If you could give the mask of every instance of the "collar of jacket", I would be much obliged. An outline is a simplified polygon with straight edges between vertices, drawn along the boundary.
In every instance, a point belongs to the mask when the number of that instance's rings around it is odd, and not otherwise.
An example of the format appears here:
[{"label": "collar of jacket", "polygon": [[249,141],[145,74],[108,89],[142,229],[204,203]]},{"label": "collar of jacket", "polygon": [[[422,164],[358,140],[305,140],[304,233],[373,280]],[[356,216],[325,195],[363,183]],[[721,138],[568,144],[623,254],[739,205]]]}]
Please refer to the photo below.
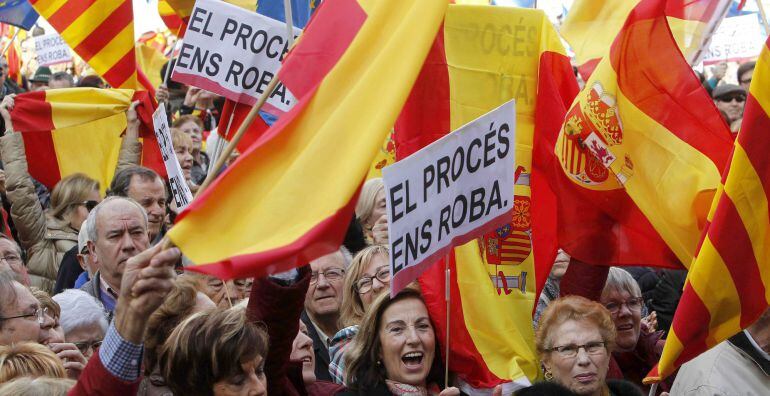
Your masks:
[{"label": "collar of jacket", "polygon": [[760,368],[766,376],[770,377],[770,361],[763,357],[748,338],[744,331],[742,331],[729,339],[729,343],[740,350]]},{"label": "collar of jacket", "polygon": [[58,219],[50,215],[46,215],[46,239],[60,239],[71,240],[77,242],[78,231],[71,227],[67,222]]}]

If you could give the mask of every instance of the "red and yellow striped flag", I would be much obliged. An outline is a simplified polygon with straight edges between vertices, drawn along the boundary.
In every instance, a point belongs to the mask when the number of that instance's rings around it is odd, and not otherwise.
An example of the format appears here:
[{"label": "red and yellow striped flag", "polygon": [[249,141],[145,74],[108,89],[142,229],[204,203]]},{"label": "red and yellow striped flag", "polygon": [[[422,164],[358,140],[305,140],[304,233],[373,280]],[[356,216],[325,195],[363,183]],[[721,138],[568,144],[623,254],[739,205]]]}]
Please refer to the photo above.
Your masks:
[{"label": "red and yellow striped flag", "polygon": [[[560,30],[561,34],[570,45],[575,55],[581,75],[587,79],[622,27],[631,11],[640,1],[636,0],[578,0],[572,6]],[[689,62],[695,61],[706,42],[728,10],[732,0],[667,0],[666,12],[670,27],[680,48]]]},{"label": "red and yellow striped flag", "polygon": [[114,88],[139,89],[142,85],[138,83],[134,39],[133,9],[131,0],[29,0],[33,7],[44,18],[59,32],[65,42],[109,84]]},{"label": "red and yellow striped flag", "polygon": [[[550,129],[552,135],[558,134],[563,114],[578,90],[569,60],[554,28],[542,11],[519,8],[484,6],[450,5],[445,20],[395,128],[396,158],[403,158],[511,99],[516,98],[516,176],[514,213],[508,224],[470,243],[456,247],[450,260],[451,322],[447,324],[443,259],[427,270],[419,281],[440,342],[445,345],[446,326],[450,326],[450,370],[458,375],[462,389],[469,394],[477,394],[503,383],[507,394],[536,380],[540,372],[531,323],[535,303],[555,257],[556,252],[555,235],[547,230],[544,222],[537,224],[531,220],[530,206],[538,204],[550,206],[543,194],[536,197],[533,145],[537,140],[536,136]],[[513,31],[526,32],[517,37]]]},{"label": "red and yellow striped flag", "polygon": [[679,366],[734,335],[757,320],[770,305],[770,208],[768,204],[770,197],[770,142],[767,137],[770,130],[770,60],[770,39],[768,39],[757,62],[747,100],[741,129],[737,137],[729,167],[725,170],[720,188],[709,215],[710,224],[702,240],[697,257],[691,267],[659,364],[650,373],[646,381],[657,382],[671,375]]},{"label": "red and yellow striped flag", "polygon": [[190,5],[189,8],[185,7],[186,13],[185,15],[180,15],[178,9],[173,7],[177,3],[173,0],[158,0],[158,11],[162,20],[169,30],[180,37],[184,35],[186,25],[189,20],[190,14],[194,1],[189,1]]},{"label": "red and yellow striped flag", "polygon": [[14,128],[23,134],[29,171],[32,176],[51,189],[60,179],[74,173],[83,173],[100,182],[102,194],[109,185],[115,170],[123,134],[127,124],[125,113],[133,100],[141,100],[138,111],[142,124],[140,135],[143,139],[142,164],[155,170],[162,175],[166,174],[152,127],[152,105],[148,92],[135,92],[131,90],[78,88],[32,92],[18,95],[15,100],[15,106],[11,114]]},{"label": "red and yellow striped flag", "polygon": [[396,119],[422,64],[443,18],[447,5],[446,0],[401,0],[384,2],[367,0],[339,0],[322,3],[298,44],[287,57],[279,78],[299,99],[296,106],[282,117],[204,192],[191,203],[167,236],[194,262],[201,265],[190,268],[225,278],[257,276],[294,267],[338,248],[348,227],[359,191],[373,158]]},{"label": "red and yellow striped flag", "polygon": [[555,172],[550,182],[559,196],[559,244],[573,257],[584,262],[603,265],[647,265],[679,268],[692,262],[722,170],[727,162],[732,142],[730,132],[710,98],[681,54],[669,28],[665,12],[666,0],[643,0],[632,11],[609,51],[601,60],[567,115],[554,149],[560,170]]}]

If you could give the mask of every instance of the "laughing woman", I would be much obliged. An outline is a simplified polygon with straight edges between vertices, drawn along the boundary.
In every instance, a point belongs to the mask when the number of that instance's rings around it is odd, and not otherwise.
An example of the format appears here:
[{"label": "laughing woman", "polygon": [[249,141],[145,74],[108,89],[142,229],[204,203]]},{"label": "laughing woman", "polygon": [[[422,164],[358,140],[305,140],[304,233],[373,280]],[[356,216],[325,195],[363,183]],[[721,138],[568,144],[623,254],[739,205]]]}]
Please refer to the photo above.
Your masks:
[{"label": "laughing woman", "polygon": [[451,387],[441,391],[439,387],[443,383],[436,338],[427,308],[418,290],[407,288],[392,298],[387,292],[376,298],[364,317],[354,345],[346,355],[348,389],[337,395],[365,395],[378,396],[401,395],[431,395],[448,396],[461,394],[457,388]]}]

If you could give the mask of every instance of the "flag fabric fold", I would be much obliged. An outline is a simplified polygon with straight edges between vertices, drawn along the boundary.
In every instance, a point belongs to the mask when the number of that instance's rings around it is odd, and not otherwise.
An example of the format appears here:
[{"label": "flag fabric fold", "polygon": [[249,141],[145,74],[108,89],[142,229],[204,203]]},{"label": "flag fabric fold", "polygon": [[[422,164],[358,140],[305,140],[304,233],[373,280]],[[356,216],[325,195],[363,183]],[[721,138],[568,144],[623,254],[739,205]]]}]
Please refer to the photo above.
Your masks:
[{"label": "flag fabric fold", "polygon": [[140,136],[143,140],[142,164],[155,170],[162,175],[166,174],[152,127],[152,103],[148,93],[117,89],[73,88],[33,92],[17,95],[11,116],[15,130],[22,133],[30,175],[51,189],[60,179],[74,173],[83,173],[100,182],[102,193],[108,187],[116,167],[123,134],[127,124],[125,113],[134,99],[142,101],[137,111],[141,121]]},{"label": "flag fabric fold", "polygon": [[770,195],[770,158],[767,154],[770,144],[767,139],[767,133],[770,129],[770,93],[767,89],[770,83],[770,39],[767,40],[757,62],[747,100],[741,129],[737,137],[729,166],[725,169],[720,187],[709,214],[709,225],[701,241],[697,257],[692,265],[659,363],[650,373],[645,381],[656,382],[668,377],[683,364],[741,331],[757,320],[770,306],[770,209],[768,202]]},{"label": "flag fabric fold", "polygon": [[30,30],[36,22],[39,16],[27,0],[7,0],[0,3],[0,23],[12,25],[25,30]]},{"label": "flag fabric fold", "polygon": [[[496,385],[504,383],[504,394],[525,386],[538,379],[539,367],[531,321],[536,299],[549,272],[556,254],[555,235],[537,231],[530,214],[531,206],[548,198],[535,198],[535,181],[533,177],[533,143],[538,139],[534,136],[549,128],[555,136],[560,126],[559,107],[563,115],[578,89],[568,58],[552,25],[542,11],[507,7],[450,5],[443,25],[395,126],[396,158],[403,158],[511,99],[516,98],[516,176],[514,214],[508,224],[470,243],[455,248],[450,258],[451,322],[447,324],[446,317],[444,261],[440,260],[420,277],[419,282],[441,344],[446,345],[445,332],[448,325],[451,332],[449,370],[458,375],[462,389],[467,393],[487,392]],[[527,33],[525,41],[515,35],[516,30]]]},{"label": "flag fabric fold", "polygon": [[561,132],[553,149],[560,170],[544,168],[550,174],[551,187],[558,195],[559,245],[578,260],[598,265],[641,265],[677,268],[689,265],[694,256],[712,199],[720,180],[720,172],[727,162],[732,141],[730,133],[715,106],[683,57],[669,29],[663,0],[643,0],[631,12],[625,24],[568,112]]},{"label": "flag fabric fold", "polygon": [[[294,267],[339,248],[350,220],[361,184],[377,151],[396,118],[422,63],[448,6],[444,0],[383,2],[358,0],[341,0],[322,3],[298,44],[287,58],[279,77],[299,99],[298,104],[278,121],[204,192],[191,203],[168,235],[187,257],[199,265],[187,268],[226,278],[258,276]],[[308,63],[314,67],[308,72]]]}]

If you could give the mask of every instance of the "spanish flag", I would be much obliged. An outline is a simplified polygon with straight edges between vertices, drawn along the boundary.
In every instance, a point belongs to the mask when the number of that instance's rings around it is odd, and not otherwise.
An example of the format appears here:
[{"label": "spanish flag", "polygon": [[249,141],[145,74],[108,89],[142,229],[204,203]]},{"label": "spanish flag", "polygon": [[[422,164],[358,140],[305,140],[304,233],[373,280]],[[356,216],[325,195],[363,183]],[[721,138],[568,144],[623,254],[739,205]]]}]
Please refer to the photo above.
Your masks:
[{"label": "spanish flag", "polygon": [[167,236],[196,264],[191,269],[226,278],[258,276],[295,267],[338,248],[347,229],[361,185],[376,153],[399,113],[444,16],[447,5],[445,0],[389,1],[338,0],[322,3],[298,44],[290,53],[279,76],[299,100],[296,106],[282,117],[206,190],[191,203]]},{"label": "spanish flag", "polygon": [[562,117],[578,90],[569,60],[554,28],[541,10],[486,6],[450,5],[443,26],[436,39],[410,96],[395,126],[396,157],[401,159],[511,99],[516,98],[516,175],[514,213],[508,224],[470,243],[455,248],[449,262],[450,269],[451,321],[447,323],[443,259],[429,269],[418,279],[439,340],[444,346],[447,324],[451,333],[449,369],[459,377],[462,390],[469,394],[477,394],[505,382],[504,394],[528,385],[538,378],[540,371],[532,326],[532,315],[537,297],[556,255],[555,225],[547,225],[547,218],[538,224],[532,221],[531,209],[536,203],[553,209],[555,196],[537,192],[533,152],[536,136],[550,129],[553,136],[558,133]]},{"label": "spanish flag", "polygon": [[683,364],[749,326],[770,306],[770,221],[768,199],[770,188],[770,158],[767,153],[770,145],[766,135],[770,129],[770,65],[770,38],[765,44],[757,63],[750,88],[741,129],[737,137],[729,166],[724,172],[719,191],[708,217],[710,224],[700,244],[698,255],[691,267],[659,364],[650,372],[646,381],[657,382],[669,376]]},{"label": "spanish flag", "polygon": [[148,93],[117,89],[71,88],[26,93],[16,96],[14,109],[11,113],[14,128],[22,134],[25,145],[29,171],[32,176],[51,189],[62,178],[74,173],[83,173],[98,181],[103,193],[109,185],[117,165],[122,135],[126,128],[126,112],[133,100],[141,100],[137,110],[141,120],[140,136],[144,141],[142,149],[142,165],[152,168],[162,175],[166,174],[152,127],[152,117],[153,107]]},{"label": "spanish flag", "polygon": [[554,171],[551,183],[559,198],[559,240],[561,247],[579,261],[602,265],[644,265],[677,268],[691,263],[720,177],[720,172],[727,163],[732,140],[729,129],[679,50],[668,26],[664,0],[643,0],[631,12],[625,24],[568,112],[554,150],[560,171]]},{"label": "spanish flag", "polygon": [[42,17],[58,31],[67,44],[103,78],[111,86],[115,88],[138,89],[142,86],[138,81],[134,40],[133,8],[131,0],[28,0]]},{"label": "spanish flag", "polygon": [[[640,0],[577,0],[572,6],[560,30],[561,34],[570,45],[575,55],[581,75],[587,79],[613,41],[625,22],[632,9],[639,4]],[[706,43],[727,12],[732,2],[731,0],[667,0],[666,11],[670,27],[679,46],[688,62],[693,63],[700,57]]]}]

